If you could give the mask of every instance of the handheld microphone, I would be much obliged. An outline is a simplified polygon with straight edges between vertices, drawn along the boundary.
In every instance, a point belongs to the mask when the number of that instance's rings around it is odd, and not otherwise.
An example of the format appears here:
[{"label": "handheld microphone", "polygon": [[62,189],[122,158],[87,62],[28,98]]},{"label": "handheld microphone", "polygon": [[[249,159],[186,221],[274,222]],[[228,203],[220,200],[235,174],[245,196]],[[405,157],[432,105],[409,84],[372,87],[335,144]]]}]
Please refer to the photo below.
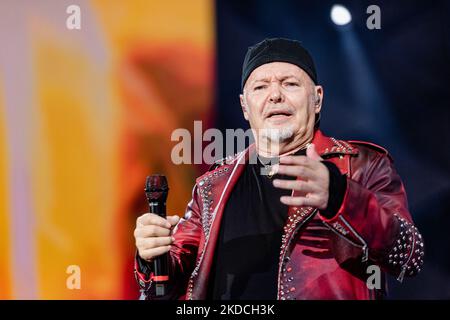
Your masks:
[{"label": "handheld microphone", "polygon": [[[163,175],[156,174],[156,175],[147,176],[146,180],[145,189],[144,189],[149,206],[150,213],[156,214],[166,219],[166,202],[168,195],[168,185],[166,177]],[[169,279],[169,259],[168,252],[153,259],[153,275],[152,279],[155,284],[156,296],[164,296],[167,292],[167,286]]]}]

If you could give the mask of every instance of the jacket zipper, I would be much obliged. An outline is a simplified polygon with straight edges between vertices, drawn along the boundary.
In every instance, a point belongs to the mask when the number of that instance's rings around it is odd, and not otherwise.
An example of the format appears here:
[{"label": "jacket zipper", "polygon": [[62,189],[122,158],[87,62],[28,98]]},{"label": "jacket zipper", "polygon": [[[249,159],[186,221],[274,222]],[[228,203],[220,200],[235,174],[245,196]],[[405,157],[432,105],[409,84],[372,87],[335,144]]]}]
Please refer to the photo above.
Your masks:
[{"label": "jacket zipper", "polygon": [[413,255],[415,248],[415,243],[416,241],[414,233],[412,233],[412,239],[411,250],[409,254],[408,258],[406,261],[402,266],[401,271],[397,279],[400,282],[402,282],[407,269],[407,267]]},{"label": "jacket zipper", "polygon": [[362,244],[358,244],[351,240],[345,236],[338,232],[326,222],[323,222],[325,226],[326,226],[332,231],[340,237],[348,242],[354,246],[362,249],[363,254],[362,258],[362,262],[367,262],[368,260],[368,246],[364,239],[357,233],[355,231],[345,219],[341,216],[340,215],[340,220],[349,228]]}]

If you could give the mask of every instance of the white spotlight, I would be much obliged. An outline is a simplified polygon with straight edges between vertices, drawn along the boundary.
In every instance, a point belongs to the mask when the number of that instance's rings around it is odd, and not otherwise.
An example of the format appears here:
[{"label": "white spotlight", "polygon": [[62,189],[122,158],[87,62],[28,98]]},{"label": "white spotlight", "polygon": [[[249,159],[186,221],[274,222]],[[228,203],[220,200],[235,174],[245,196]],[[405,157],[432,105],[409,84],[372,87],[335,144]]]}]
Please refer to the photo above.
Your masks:
[{"label": "white spotlight", "polygon": [[331,14],[330,12],[331,19],[335,24],[341,26],[346,25],[351,22],[352,18],[351,14],[347,8],[342,5],[338,4],[335,4],[331,9]]}]

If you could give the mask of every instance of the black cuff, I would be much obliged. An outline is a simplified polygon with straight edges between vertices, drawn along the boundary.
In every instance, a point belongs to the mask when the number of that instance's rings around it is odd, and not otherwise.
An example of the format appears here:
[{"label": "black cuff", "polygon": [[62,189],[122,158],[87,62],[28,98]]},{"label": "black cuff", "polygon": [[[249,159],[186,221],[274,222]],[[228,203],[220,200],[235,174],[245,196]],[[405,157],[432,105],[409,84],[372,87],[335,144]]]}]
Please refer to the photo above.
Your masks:
[{"label": "black cuff", "polygon": [[335,216],[341,206],[346,192],[347,186],[347,180],[346,175],[343,175],[335,164],[329,161],[321,161],[327,168],[329,172],[329,197],[327,206],[325,210],[320,210],[320,214],[326,218],[329,219]]}]

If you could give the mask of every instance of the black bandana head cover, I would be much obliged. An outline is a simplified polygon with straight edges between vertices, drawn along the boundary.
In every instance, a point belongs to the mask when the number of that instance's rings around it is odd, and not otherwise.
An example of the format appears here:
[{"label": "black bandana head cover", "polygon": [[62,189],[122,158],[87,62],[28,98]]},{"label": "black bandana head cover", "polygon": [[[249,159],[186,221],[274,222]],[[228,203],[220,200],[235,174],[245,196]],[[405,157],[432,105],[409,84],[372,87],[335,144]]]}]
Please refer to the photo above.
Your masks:
[{"label": "black bandana head cover", "polygon": [[243,90],[245,84],[252,71],[264,64],[272,62],[286,62],[296,65],[307,73],[314,83],[317,85],[317,76],[314,62],[308,51],[303,47],[299,41],[295,40],[280,38],[273,38],[271,39],[266,39],[249,48],[245,57],[242,70],[241,90]]}]

